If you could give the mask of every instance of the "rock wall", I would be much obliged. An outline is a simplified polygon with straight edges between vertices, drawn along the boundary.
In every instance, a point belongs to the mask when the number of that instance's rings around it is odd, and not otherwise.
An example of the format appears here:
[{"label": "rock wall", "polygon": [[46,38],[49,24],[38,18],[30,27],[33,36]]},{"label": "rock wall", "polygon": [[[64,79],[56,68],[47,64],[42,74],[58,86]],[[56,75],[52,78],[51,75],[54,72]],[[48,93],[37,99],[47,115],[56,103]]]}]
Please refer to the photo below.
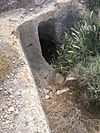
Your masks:
[{"label": "rock wall", "polygon": [[[61,2],[57,1],[59,2],[55,4],[54,2],[50,4],[45,5],[41,8],[37,9],[39,10],[34,13],[36,14],[30,14],[30,17],[28,14],[28,19],[24,19],[25,21],[18,27],[20,42],[27,58],[32,69],[32,71],[36,78],[36,82],[38,85],[39,87],[44,88],[46,83],[44,78],[44,80],[39,79],[41,77],[37,76],[42,73],[43,77],[47,77],[48,69],[53,69],[48,66],[48,62],[50,64],[44,56],[45,55],[47,55],[48,58],[47,50],[48,52],[50,51],[49,42],[50,44],[52,39],[52,43],[55,44],[54,41],[60,42],[63,37],[64,37],[64,33],[70,29],[74,24],[75,20],[76,22],[77,17],[83,9],[82,6],[78,5],[77,3],[73,3],[70,1],[65,2],[65,3],[61,0]],[[41,49],[43,45],[44,49]],[[40,81],[42,81],[37,83],[38,80]],[[41,41],[42,39],[42,43]],[[44,54],[43,52],[44,50]]]},{"label": "rock wall", "polygon": [[51,1],[53,0],[0,0],[0,13],[1,13],[5,11],[11,10],[12,9],[25,8],[35,8],[35,6],[39,6],[46,2]]}]

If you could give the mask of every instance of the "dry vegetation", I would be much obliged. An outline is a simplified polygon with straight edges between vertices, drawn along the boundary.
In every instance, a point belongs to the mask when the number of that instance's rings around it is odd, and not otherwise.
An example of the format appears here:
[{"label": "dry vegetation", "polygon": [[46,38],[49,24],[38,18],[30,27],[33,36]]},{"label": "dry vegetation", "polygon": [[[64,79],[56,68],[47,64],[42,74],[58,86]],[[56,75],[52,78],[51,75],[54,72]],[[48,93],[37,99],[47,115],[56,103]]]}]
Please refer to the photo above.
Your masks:
[{"label": "dry vegetation", "polygon": [[[56,82],[51,82],[51,80],[48,82],[49,86],[45,89],[43,94],[42,97],[44,103],[44,107],[47,114],[48,119],[50,123],[51,127],[53,133],[88,133],[94,133],[99,130],[100,121],[99,117],[97,118],[95,117],[97,116],[92,114],[86,110],[82,109],[80,105],[80,102],[75,100],[76,98],[76,94],[75,90],[62,87],[62,86],[59,82],[58,77],[57,80],[54,76],[53,80],[54,78]],[[60,92],[61,90],[61,93],[57,94],[58,90]],[[65,90],[67,91],[62,91]]]}]

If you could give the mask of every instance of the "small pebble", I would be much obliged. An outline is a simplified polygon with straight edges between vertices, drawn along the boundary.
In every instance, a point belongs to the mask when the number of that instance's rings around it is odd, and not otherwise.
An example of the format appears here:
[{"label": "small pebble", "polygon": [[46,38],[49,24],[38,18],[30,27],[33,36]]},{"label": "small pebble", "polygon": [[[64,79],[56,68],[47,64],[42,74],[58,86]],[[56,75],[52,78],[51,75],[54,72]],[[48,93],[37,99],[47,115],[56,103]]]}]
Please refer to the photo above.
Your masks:
[{"label": "small pebble", "polygon": [[44,93],[47,94],[51,91],[49,90],[45,90]]},{"label": "small pebble", "polygon": [[3,115],[1,115],[0,117],[2,120],[3,116]]},{"label": "small pebble", "polygon": [[10,107],[8,110],[8,112],[13,112],[14,111],[14,107]]},{"label": "small pebble", "polygon": [[9,124],[9,121],[8,120],[4,123]]},{"label": "small pebble", "polygon": [[48,91],[49,90],[52,90],[52,86],[47,86]]},{"label": "small pebble", "polygon": [[4,88],[0,88],[0,91],[4,90],[2,89]]},{"label": "small pebble", "polygon": [[15,62],[17,61],[13,60],[13,64],[15,64]]},{"label": "small pebble", "polygon": [[11,98],[14,98],[14,96],[12,95],[8,96]]},{"label": "small pebble", "polygon": [[46,100],[50,98],[49,94],[48,96],[47,94],[45,97]]},{"label": "small pebble", "polygon": [[58,96],[59,95],[62,94],[70,90],[68,89],[70,88],[65,88],[67,89],[59,90],[56,92]]},{"label": "small pebble", "polygon": [[19,91],[15,94],[18,96],[21,96],[21,91]]},{"label": "small pebble", "polygon": [[8,116],[6,113],[4,116],[5,120]]},{"label": "small pebble", "polygon": [[17,109],[16,108],[15,115],[18,115],[19,114],[19,110]]}]

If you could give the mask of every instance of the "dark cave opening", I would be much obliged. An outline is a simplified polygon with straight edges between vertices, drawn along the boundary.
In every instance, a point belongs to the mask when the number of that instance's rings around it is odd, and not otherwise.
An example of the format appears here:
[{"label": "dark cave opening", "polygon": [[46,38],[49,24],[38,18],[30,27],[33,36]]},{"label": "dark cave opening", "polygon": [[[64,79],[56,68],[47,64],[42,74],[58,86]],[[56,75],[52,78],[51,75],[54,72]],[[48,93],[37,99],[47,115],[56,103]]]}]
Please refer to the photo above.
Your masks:
[{"label": "dark cave opening", "polygon": [[52,21],[47,21],[49,22],[43,22],[39,24],[38,31],[40,44],[41,46],[42,54],[46,61],[50,64],[51,64],[57,60],[57,43],[55,34],[55,30],[54,25]]}]

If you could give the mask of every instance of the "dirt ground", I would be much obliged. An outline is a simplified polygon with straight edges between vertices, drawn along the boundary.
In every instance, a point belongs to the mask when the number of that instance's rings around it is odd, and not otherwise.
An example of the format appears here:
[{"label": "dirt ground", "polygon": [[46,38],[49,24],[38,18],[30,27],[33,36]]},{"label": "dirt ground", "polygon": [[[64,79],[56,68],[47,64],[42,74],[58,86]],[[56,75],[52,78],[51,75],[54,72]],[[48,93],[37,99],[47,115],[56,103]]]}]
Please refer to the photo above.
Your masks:
[{"label": "dirt ground", "polygon": [[11,59],[2,53],[0,51],[0,80],[4,80],[2,79],[4,78],[6,74],[8,74],[11,69],[11,65],[12,63]]},{"label": "dirt ground", "polygon": [[99,131],[100,127],[100,120],[98,116],[98,118],[94,116],[84,109],[81,109],[78,105],[78,104],[75,100],[75,92],[70,90],[71,89],[66,88],[62,88],[61,85],[53,83],[52,83],[44,89],[42,96],[43,101],[44,109],[47,115],[47,117],[49,121],[52,131],[52,133],[97,133]]}]

